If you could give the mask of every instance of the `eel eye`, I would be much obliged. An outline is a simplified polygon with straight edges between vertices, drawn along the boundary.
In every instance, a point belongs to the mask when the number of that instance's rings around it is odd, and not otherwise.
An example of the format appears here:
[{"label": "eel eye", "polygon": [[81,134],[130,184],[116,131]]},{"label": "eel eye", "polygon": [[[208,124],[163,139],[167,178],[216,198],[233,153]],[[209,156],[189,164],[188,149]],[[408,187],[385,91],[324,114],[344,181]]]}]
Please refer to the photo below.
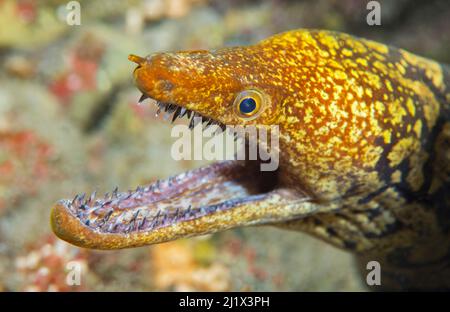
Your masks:
[{"label": "eel eye", "polygon": [[234,102],[235,111],[239,117],[248,119],[252,117],[252,119],[256,117],[260,111],[261,106],[263,101],[263,95],[259,91],[255,90],[246,90],[239,93],[236,98]]}]

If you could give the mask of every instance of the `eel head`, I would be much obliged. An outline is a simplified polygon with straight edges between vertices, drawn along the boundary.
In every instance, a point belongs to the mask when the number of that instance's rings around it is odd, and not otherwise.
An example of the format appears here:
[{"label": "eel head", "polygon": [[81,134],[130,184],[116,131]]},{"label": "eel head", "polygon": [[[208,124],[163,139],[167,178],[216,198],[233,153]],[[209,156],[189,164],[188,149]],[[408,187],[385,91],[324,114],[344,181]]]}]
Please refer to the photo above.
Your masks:
[{"label": "eel head", "polygon": [[[388,123],[392,118],[374,104],[390,93],[384,87],[371,94],[364,93],[370,86],[363,85],[368,79],[355,80],[351,75],[370,75],[375,82],[378,72],[371,72],[352,61],[357,55],[363,62],[375,47],[380,59],[385,46],[377,46],[346,36],[328,32],[296,31],[275,36],[252,46],[227,48],[208,51],[184,51],[173,53],[155,53],[144,58],[130,55],[129,59],[138,65],[134,72],[134,79],[143,97],[155,100],[160,109],[171,115],[173,120],[184,117],[191,118],[191,127],[195,117],[202,117],[207,124],[223,127],[231,125],[250,126],[270,132],[274,125],[279,126],[279,143],[278,147],[279,165],[275,171],[260,171],[262,160],[232,161],[219,162],[126,192],[114,191],[105,197],[77,196],[72,200],[62,200],[54,205],[51,216],[52,228],[59,237],[81,247],[104,249],[127,248],[173,240],[178,238],[215,232],[242,226],[269,224],[280,225],[343,207],[341,200],[356,189],[364,195],[382,189],[384,182],[379,173],[394,163],[399,152],[387,159],[385,144],[395,144],[400,130]],[[260,138],[245,137],[248,143],[261,145]],[[347,57],[349,49],[360,54]],[[358,197],[348,205],[356,205]]]}]

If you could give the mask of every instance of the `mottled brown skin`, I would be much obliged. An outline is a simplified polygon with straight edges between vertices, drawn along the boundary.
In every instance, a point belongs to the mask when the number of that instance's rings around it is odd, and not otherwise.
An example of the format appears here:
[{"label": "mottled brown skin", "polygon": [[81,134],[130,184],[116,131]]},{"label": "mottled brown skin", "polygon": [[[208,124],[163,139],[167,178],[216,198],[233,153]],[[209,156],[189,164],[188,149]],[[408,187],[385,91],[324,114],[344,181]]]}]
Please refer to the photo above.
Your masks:
[{"label": "mottled brown skin", "polygon": [[[130,226],[128,231],[106,230],[109,219],[99,225],[83,224],[77,210],[80,204],[61,201],[52,212],[52,226],[58,236],[78,246],[107,249],[131,247],[160,242],[188,236],[215,232],[238,226],[272,224],[289,229],[307,232],[334,245],[354,253],[359,261],[363,272],[368,261],[375,260],[381,263],[382,289],[450,289],[450,216],[449,195],[450,120],[449,115],[450,93],[450,75],[448,67],[393,47],[335,32],[310,30],[296,30],[274,36],[252,46],[216,50],[153,54],[144,59],[130,55],[131,60],[139,64],[134,74],[138,88],[146,95],[156,100],[186,108],[225,125],[256,125],[261,128],[277,124],[280,128],[280,164],[275,176],[267,176],[266,180],[275,180],[264,192],[243,187],[241,197],[249,200],[230,203],[231,209],[203,215],[189,220],[163,222],[163,226],[146,228],[145,218],[141,227]],[[246,120],[237,114],[232,104],[238,93],[249,89],[257,90],[265,96],[256,118]],[[169,205],[179,204],[182,198],[197,198],[183,189],[177,196],[167,196]],[[214,174],[208,183],[218,188],[225,179],[232,180],[231,174]],[[138,206],[145,210],[162,209],[157,202],[144,200]],[[232,196],[225,187],[211,197],[230,201]],[[244,178],[258,174],[242,168],[238,173]],[[105,203],[111,206],[113,216],[123,212],[113,204]],[[201,173],[188,174],[187,181],[196,175]]]}]

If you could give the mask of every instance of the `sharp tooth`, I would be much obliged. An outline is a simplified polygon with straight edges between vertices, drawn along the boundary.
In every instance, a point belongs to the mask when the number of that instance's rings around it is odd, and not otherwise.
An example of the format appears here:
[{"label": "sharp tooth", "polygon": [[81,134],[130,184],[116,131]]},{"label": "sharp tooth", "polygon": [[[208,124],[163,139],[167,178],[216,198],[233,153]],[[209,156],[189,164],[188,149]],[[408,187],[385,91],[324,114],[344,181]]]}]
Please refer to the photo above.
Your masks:
[{"label": "sharp tooth", "polygon": [[73,205],[78,199],[79,195],[77,194],[76,194],[71,203]]},{"label": "sharp tooth", "polygon": [[143,227],[146,221],[146,215],[141,221],[138,227],[138,228],[140,231]]},{"label": "sharp tooth", "polygon": [[90,201],[93,201],[95,199],[97,191],[95,191],[91,194],[90,199]]},{"label": "sharp tooth", "polygon": [[105,222],[107,222],[111,215],[112,215],[113,211],[113,209],[110,209],[105,216],[103,220]]},{"label": "sharp tooth", "polygon": [[191,212],[191,207],[193,206],[189,205],[188,209],[186,210],[185,215],[186,217],[190,217],[189,216]]},{"label": "sharp tooth", "polygon": [[221,126],[220,123],[216,122],[215,125],[217,129],[218,133],[224,132],[224,131]]},{"label": "sharp tooth", "polygon": [[201,115],[197,114],[199,113],[193,112],[193,115],[191,119],[189,127],[192,129],[193,128],[199,124],[199,123],[201,124],[202,123],[202,119]]},{"label": "sharp tooth", "polygon": [[160,106],[159,106],[155,114],[156,117],[158,117],[161,111],[162,107]]},{"label": "sharp tooth", "polygon": [[181,108],[179,107],[178,107],[173,114],[172,120],[171,121],[172,123],[176,120],[180,113]]},{"label": "sharp tooth", "polygon": [[145,100],[150,97],[145,94],[141,94],[143,95],[139,98],[138,103],[140,104]]},{"label": "sharp tooth", "polygon": [[187,109],[185,108],[181,108],[180,113],[180,118],[181,118],[187,113]]},{"label": "sharp tooth", "polygon": [[134,215],[133,214],[131,221],[130,219],[130,223],[134,221],[135,221],[138,216],[140,212],[140,209],[138,209]]},{"label": "sharp tooth", "polygon": [[189,125],[189,129],[193,129],[195,125],[194,126],[194,121],[195,115],[190,121]]},{"label": "sharp tooth", "polygon": [[173,104],[169,104],[169,107],[167,111],[170,113],[171,113],[177,110],[177,106]]}]

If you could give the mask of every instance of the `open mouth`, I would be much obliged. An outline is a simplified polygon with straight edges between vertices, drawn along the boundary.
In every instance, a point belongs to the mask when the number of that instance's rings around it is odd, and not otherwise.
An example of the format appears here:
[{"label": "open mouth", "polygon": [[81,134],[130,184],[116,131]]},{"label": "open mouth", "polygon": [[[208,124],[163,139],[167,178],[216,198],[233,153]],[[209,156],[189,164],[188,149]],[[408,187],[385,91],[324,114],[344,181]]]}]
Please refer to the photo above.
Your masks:
[{"label": "open mouth", "polygon": [[[81,241],[83,232],[91,232],[99,235],[106,234],[125,235],[135,233],[146,233],[201,219],[213,215],[223,214],[237,207],[264,201],[278,185],[277,171],[268,172],[260,171],[258,160],[252,161],[231,161],[218,162],[211,165],[176,175],[165,180],[161,180],[149,185],[141,186],[132,191],[120,192],[116,189],[99,198],[95,193],[89,196],[84,194],[75,196],[72,200],[61,200],[55,205],[52,215],[52,225],[56,234],[69,242],[85,247],[103,248],[103,244]],[[157,102],[158,112],[165,112],[172,122],[178,118],[187,117],[191,119],[189,124],[191,128],[195,126],[194,117],[201,117],[207,127],[211,125],[217,125],[224,130],[225,125],[174,104]],[[143,96],[141,101],[149,97]]]},{"label": "open mouth", "polygon": [[[79,194],[70,200],[61,200],[54,205],[51,216],[51,225],[57,236],[73,244],[83,247],[101,249],[113,249],[133,247],[162,242],[178,238],[216,232],[240,226],[272,223],[297,217],[290,209],[290,205],[308,201],[308,196],[292,189],[282,187],[278,175],[278,171],[260,171],[261,160],[243,161],[232,160],[218,162],[211,165],[179,174],[151,184],[139,187],[132,191],[120,192],[116,189],[100,197],[95,194],[88,196]],[[166,114],[165,119],[174,120],[185,117],[190,118],[189,127],[193,128],[200,119],[207,127],[215,125],[222,129],[226,129],[224,124],[176,104],[156,101],[158,111]],[[148,95],[144,94],[139,101],[147,99]]]},{"label": "open mouth", "polygon": [[262,200],[276,185],[276,172],[263,172],[259,171],[257,162],[223,161],[161,180],[149,185],[137,187],[134,191],[120,192],[116,189],[102,197],[91,196],[77,195],[71,200],[61,200],[57,205],[69,212],[84,226],[101,233],[128,233],[154,230],[172,225],[176,223],[192,220],[215,213],[223,212],[241,204]]}]

